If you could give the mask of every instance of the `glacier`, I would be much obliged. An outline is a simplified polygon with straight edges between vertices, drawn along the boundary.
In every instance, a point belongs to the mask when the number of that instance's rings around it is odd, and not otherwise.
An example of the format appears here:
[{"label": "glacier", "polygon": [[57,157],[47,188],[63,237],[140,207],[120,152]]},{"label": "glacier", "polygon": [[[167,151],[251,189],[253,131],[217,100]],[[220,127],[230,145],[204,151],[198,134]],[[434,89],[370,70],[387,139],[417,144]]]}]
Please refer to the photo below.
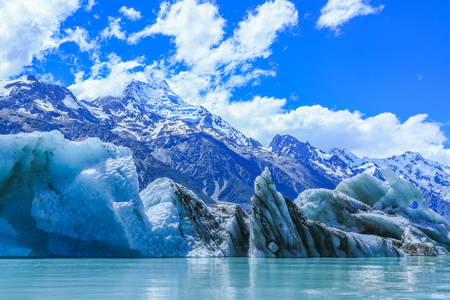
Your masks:
[{"label": "glacier", "polygon": [[167,177],[157,178],[139,192],[138,175],[131,151],[127,148],[103,142],[96,138],[88,138],[82,141],[69,141],[58,131],[0,135],[0,257],[60,257],[170,257],[239,256],[262,257],[355,257],[421,255],[444,255],[450,248],[450,226],[445,219],[426,207],[420,190],[388,169],[382,169],[385,182],[365,173],[343,180],[335,190],[323,189],[311,189],[303,192],[293,201],[278,192],[268,167],[254,180],[254,194],[251,200],[252,210],[250,216],[238,205],[225,202],[208,206],[195,192]]},{"label": "glacier", "polygon": [[[108,256],[137,255],[146,231],[143,207],[139,197],[137,176],[130,150],[126,148],[104,143],[95,138],[79,142],[70,142],[64,139],[63,134],[56,132],[21,134],[13,136],[0,136],[1,151],[0,158],[0,217],[5,229],[9,227],[9,236],[15,244],[27,250],[31,256]],[[1,256],[6,255],[12,250],[2,249]]]}]

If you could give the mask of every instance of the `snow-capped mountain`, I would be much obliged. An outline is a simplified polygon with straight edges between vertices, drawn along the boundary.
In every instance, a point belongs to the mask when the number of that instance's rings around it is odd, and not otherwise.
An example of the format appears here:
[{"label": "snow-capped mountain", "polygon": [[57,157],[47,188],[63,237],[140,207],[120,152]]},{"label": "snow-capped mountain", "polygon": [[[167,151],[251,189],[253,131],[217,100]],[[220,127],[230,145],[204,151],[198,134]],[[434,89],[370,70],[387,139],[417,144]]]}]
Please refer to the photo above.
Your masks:
[{"label": "snow-capped mountain", "polygon": [[99,98],[90,103],[85,101],[84,103],[89,110],[99,118],[105,120],[112,120],[116,127],[112,130],[117,132],[121,131],[128,132],[136,137],[140,140],[145,140],[157,136],[166,124],[177,128],[182,131],[187,129],[182,126],[185,124],[192,128],[207,133],[220,140],[235,143],[240,146],[247,147],[257,147],[261,146],[258,142],[245,136],[240,132],[232,127],[220,117],[212,114],[201,106],[196,106],[188,104],[173,92],[165,81],[148,83],[132,81],[125,89],[121,97],[111,97]]},{"label": "snow-capped mountain", "polygon": [[270,143],[269,148],[271,152],[280,156],[289,156],[295,158],[295,159],[308,164],[313,168],[323,173],[340,182],[342,178],[351,177],[357,174],[349,166],[346,162],[336,155],[330,154],[323,151],[310,145],[308,142],[304,143],[289,135],[276,135]]},{"label": "snow-capped mountain", "polygon": [[[130,82],[120,96],[99,98],[92,101],[78,100],[67,88],[42,82],[31,76],[25,76],[16,80],[0,83],[0,133],[10,133],[59,130],[70,140],[79,140],[88,137],[98,137],[104,141],[126,146],[132,150],[138,173],[140,188],[144,189],[154,179],[165,176],[189,188],[207,203],[224,201],[238,203],[249,211],[254,179],[268,167],[280,192],[292,199],[305,189],[319,187],[332,189],[343,179],[365,171],[377,175],[379,168],[389,164],[359,158],[348,152],[338,151],[327,153],[306,143],[301,142],[290,136],[275,136],[269,147],[265,148],[258,142],[246,136],[222,119],[202,107],[188,104],[175,94],[165,82]],[[413,174],[413,168],[422,175],[420,183],[424,187],[431,184],[430,188],[424,189],[425,195],[443,207],[430,206],[442,213],[448,209],[448,168],[429,162],[418,165],[407,167],[409,157],[404,160],[392,161],[390,167],[400,175]],[[432,177],[425,167],[443,169],[438,177]],[[437,185],[445,188],[434,191]]]},{"label": "snow-capped mountain", "polygon": [[[75,96],[68,90],[55,85],[43,84],[32,76],[23,76],[16,80],[0,83],[0,106],[3,116],[16,116],[18,118],[24,117],[35,120],[36,123],[44,120],[49,121],[51,120],[54,125],[65,123],[72,121],[97,121],[86,108],[79,104]],[[14,122],[15,118],[11,117],[11,122]]]}]

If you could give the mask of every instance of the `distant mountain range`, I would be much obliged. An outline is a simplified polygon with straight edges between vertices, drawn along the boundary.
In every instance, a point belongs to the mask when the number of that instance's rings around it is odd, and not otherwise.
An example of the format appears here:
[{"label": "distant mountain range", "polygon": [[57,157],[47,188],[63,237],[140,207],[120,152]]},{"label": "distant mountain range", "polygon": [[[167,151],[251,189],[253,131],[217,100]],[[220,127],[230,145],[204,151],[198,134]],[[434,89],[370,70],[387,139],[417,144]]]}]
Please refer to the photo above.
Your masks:
[{"label": "distant mountain range", "polygon": [[154,179],[165,176],[189,188],[207,203],[231,202],[240,204],[244,209],[250,210],[254,179],[268,166],[279,192],[292,199],[305,189],[320,187],[333,189],[341,180],[366,171],[382,179],[380,168],[389,167],[396,173],[418,186],[424,194],[426,205],[450,220],[450,167],[423,158],[420,154],[411,152],[385,159],[360,158],[346,150],[336,148],[328,153],[288,135],[276,135],[267,149],[257,141],[247,137],[218,116],[211,113],[203,107],[190,105],[177,96],[164,81],[151,83],[135,82],[128,84],[120,97],[106,97],[88,101],[78,99],[65,87],[42,82],[31,76],[24,76],[16,80],[0,82],[0,134],[25,132],[59,130],[69,139],[78,140],[88,137],[97,137],[105,141],[129,147],[132,151],[138,170],[140,189],[144,188]]}]

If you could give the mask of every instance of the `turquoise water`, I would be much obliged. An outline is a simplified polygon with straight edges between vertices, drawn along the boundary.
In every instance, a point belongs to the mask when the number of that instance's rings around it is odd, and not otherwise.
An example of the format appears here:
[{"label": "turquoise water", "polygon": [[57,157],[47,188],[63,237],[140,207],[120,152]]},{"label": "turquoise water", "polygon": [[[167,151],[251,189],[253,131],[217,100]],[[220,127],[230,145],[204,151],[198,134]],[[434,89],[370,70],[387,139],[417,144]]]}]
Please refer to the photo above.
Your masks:
[{"label": "turquoise water", "polygon": [[259,299],[359,299],[450,299],[450,256],[433,258],[425,257],[354,259],[258,259],[236,258],[181,258],[159,259],[0,259],[0,299],[148,299]]}]

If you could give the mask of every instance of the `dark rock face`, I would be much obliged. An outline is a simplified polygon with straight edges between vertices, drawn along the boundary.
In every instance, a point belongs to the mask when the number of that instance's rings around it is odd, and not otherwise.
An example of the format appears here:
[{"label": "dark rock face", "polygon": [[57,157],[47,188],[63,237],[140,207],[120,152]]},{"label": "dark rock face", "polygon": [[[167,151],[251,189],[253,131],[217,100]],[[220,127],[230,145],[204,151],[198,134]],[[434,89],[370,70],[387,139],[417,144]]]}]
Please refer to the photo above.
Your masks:
[{"label": "dark rock face", "polygon": [[223,256],[246,256],[248,252],[248,243],[247,214],[237,205],[219,205],[208,208],[205,203],[196,197],[184,187],[176,184],[176,192],[181,208],[180,214],[184,215],[188,220],[191,226],[209,251],[215,253],[220,251]]}]

